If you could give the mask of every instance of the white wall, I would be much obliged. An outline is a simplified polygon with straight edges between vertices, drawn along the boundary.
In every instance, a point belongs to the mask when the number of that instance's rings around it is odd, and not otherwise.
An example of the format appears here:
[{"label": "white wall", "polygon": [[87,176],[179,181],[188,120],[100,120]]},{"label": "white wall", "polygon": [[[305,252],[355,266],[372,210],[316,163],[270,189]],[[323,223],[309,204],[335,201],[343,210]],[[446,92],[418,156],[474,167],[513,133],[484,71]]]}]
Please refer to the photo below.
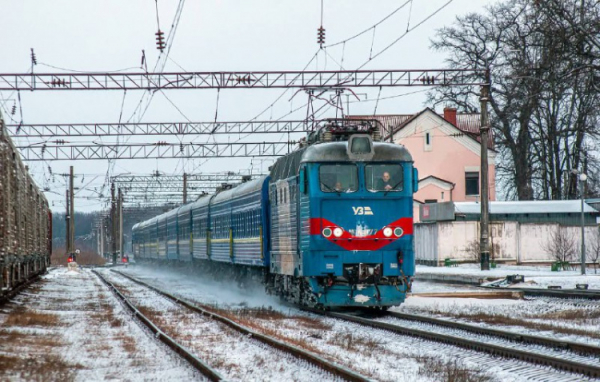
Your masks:
[{"label": "white wall", "polygon": [[415,228],[415,235],[414,233],[415,245],[416,259],[432,264],[440,261],[438,254],[438,246],[437,233],[438,229],[437,224],[418,224],[414,226]]},{"label": "white wall", "polygon": [[[562,230],[574,239],[575,245],[575,255],[570,261],[576,261],[580,260],[581,234],[581,228],[577,226],[560,226],[556,224],[533,223],[521,224],[514,222],[495,222],[490,224],[491,241],[494,247],[494,258],[498,260],[521,263],[534,262],[550,262],[555,261],[551,253],[544,250],[551,238],[552,233],[557,229]],[[431,262],[436,260],[441,263],[447,258],[463,261],[476,261],[466,249],[472,241],[479,241],[479,222],[467,222],[455,221],[453,222],[439,222],[432,224],[415,224],[415,247],[417,260]],[[596,226],[589,226],[585,228],[586,253],[590,251],[590,247],[595,238]]]}]

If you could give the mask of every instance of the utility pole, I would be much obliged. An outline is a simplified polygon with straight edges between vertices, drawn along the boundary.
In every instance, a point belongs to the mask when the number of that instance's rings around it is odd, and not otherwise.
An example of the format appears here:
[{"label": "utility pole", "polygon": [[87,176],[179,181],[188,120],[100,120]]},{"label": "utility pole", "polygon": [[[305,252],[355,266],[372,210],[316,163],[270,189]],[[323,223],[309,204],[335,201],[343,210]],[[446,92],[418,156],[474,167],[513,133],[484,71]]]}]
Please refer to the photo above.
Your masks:
[{"label": "utility pole", "polygon": [[70,202],[69,191],[67,188],[66,193],[66,213],[65,217],[66,225],[66,233],[65,240],[66,251],[67,255],[71,255],[70,240],[70,208],[69,204]]},{"label": "utility pole", "polygon": [[481,95],[480,99],[481,107],[481,161],[481,169],[480,173],[481,177],[481,202],[480,225],[480,254],[481,270],[490,270],[489,235],[489,193],[488,170],[488,136],[490,128],[487,111],[487,104],[489,99],[490,85],[491,81],[489,67],[486,71],[486,84],[481,87]]},{"label": "utility pole", "polygon": [[112,254],[113,264],[116,265],[117,259],[117,237],[116,230],[117,230],[116,213],[115,187],[113,182],[111,185],[111,213],[112,235],[111,233],[112,238],[111,242],[112,246]]},{"label": "utility pole", "polygon": [[187,202],[187,175],[184,171],[183,176],[183,204],[186,204]]},{"label": "utility pole", "polygon": [[70,209],[70,254],[75,252],[75,227],[74,204],[74,170],[73,166],[70,166],[70,183],[69,187],[70,193],[70,201],[69,205]]},{"label": "utility pole", "polygon": [[100,254],[104,259],[104,252],[105,254],[104,245],[104,241],[105,237],[104,228],[105,220],[103,216],[100,221]]},{"label": "utility pole", "polygon": [[122,259],[124,255],[123,248],[123,196],[121,188],[119,188],[118,191],[118,206],[119,228],[119,236],[118,234],[119,242],[119,249],[121,257]]}]

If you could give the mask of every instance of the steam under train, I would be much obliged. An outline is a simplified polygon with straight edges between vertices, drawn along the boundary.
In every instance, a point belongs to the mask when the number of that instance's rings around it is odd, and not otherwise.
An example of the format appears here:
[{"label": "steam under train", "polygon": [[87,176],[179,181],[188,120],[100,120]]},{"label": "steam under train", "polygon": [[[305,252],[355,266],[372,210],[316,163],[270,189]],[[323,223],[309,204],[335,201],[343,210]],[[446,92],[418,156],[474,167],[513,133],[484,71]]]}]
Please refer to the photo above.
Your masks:
[{"label": "steam under train", "polygon": [[36,275],[45,271],[50,261],[52,229],[52,222],[51,213],[46,198],[35,184],[26,167],[21,160],[17,150],[6,131],[3,118],[0,113],[0,301],[3,294]]},{"label": "steam under train", "polygon": [[401,145],[380,142],[380,131],[374,120],[331,120],[311,134],[298,150],[277,160],[270,170],[270,174],[200,199],[133,226],[133,249],[135,258],[200,263],[200,267],[228,263],[229,267],[261,274],[268,291],[295,303],[314,307],[357,306],[384,308],[402,303],[411,284],[415,267],[413,237],[413,194],[417,189],[418,176],[409,152]]}]

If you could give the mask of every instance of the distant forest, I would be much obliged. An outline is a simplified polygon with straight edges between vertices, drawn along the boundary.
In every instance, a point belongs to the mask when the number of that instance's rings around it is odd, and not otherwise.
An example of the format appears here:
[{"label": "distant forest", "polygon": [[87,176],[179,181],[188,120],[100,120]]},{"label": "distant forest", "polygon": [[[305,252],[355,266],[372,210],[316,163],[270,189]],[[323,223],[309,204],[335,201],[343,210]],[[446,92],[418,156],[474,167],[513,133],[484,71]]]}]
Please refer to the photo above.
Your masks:
[{"label": "distant forest", "polygon": [[[92,239],[93,223],[99,218],[99,212],[81,213],[75,212],[75,239],[78,244],[86,244],[86,247],[91,247],[95,245]],[[65,247],[66,229],[65,213],[53,213],[52,221],[53,225],[53,248],[61,247]]]}]

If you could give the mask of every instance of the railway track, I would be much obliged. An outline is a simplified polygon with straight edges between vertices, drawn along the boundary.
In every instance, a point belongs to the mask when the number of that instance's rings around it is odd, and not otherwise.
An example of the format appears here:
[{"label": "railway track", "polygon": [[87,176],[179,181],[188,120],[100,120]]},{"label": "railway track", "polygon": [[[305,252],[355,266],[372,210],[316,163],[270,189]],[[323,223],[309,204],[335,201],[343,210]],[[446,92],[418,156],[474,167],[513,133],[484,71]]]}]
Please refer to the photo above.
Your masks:
[{"label": "railway track", "polygon": [[429,276],[417,275],[417,280],[430,283],[457,285],[467,285],[479,289],[483,289],[491,291],[507,291],[522,292],[524,296],[539,297],[552,297],[566,299],[577,299],[600,300],[600,290],[595,289],[591,290],[577,289],[553,289],[533,288],[501,287],[489,285],[483,286],[481,284],[485,279],[476,278],[452,277],[439,278]]},{"label": "railway track", "polygon": [[[289,344],[267,335],[261,333],[239,324],[224,316],[185,300],[128,275],[118,271],[112,270],[111,271],[137,284],[149,289],[175,303],[203,316],[219,322],[247,337],[250,337],[261,342],[271,348],[284,352],[309,363],[334,376],[345,380],[361,382],[370,380],[369,378],[330,361],[313,353]],[[190,354],[183,357],[189,361],[188,357],[192,357],[190,363],[198,363],[202,369],[209,366],[205,362],[200,360],[188,351],[179,350],[180,354]],[[150,322],[153,333],[162,333],[155,335],[169,339],[167,345],[171,347],[175,341],[162,332],[158,327]],[[218,381],[224,378],[215,371],[211,369],[207,375],[211,380]],[[126,300],[125,296],[111,283],[107,280],[103,280],[110,286],[112,290],[119,293],[119,298]],[[128,301],[127,306],[131,305],[130,309],[139,317],[139,310]],[[146,319],[141,321],[147,325],[150,320]],[[209,376],[212,372],[216,373],[213,377]],[[179,344],[178,349],[182,348]]]},{"label": "railway track", "polygon": [[[578,374],[590,378],[600,378],[600,364],[598,360],[599,351],[597,347],[589,345],[546,339],[535,336],[527,336],[498,330],[481,328],[470,325],[446,321],[440,323],[435,319],[427,319],[415,315],[391,314],[387,316],[403,320],[396,323],[385,322],[352,314],[305,309],[310,312],[359,324],[365,326],[457,346],[502,357],[520,360],[542,366],[548,366],[566,372]],[[453,330],[436,330],[426,326],[449,328]],[[411,321],[419,321],[422,325],[406,325]],[[492,341],[483,340],[482,336],[494,337]],[[590,355],[597,358],[586,358],[578,354]],[[535,346],[520,348],[524,344],[530,344]],[[473,333],[477,334],[481,338],[473,338]],[[554,348],[562,351],[560,355]],[[512,345],[506,343],[511,341]]]},{"label": "railway track", "polygon": [[561,289],[553,289],[531,288],[508,288],[490,287],[486,286],[481,288],[488,290],[494,290],[523,292],[524,296],[549,297],[579,299],[600,300],[600,290]]},{"label": "railway track", "polygon": [[473,333],[505,339],[514,342],[545,346],[555,349],[561,349],[571,351],[579,354],[600,357],[600,347],[592,345],[570,341],[565,341],[534,335],[525,334],[489,328],[471,324],[463,323],[421,315],[395,312],[387,312],[387,316],[405,320],[431,324],[449,328],[458,329]]},{"label": "railway track", "polygon": [[94,270],[92,271],[103,283],[109,287],[112,292],[116,295],[141,323],[153,333],[157,339],[158,339],[187,361],[198,371],[212,381],[221,381],[225,379],[223,377],[219,372],[212,368],[205,362],[194,355],[188,350],[164,332],[142,313],[137,308],[130,300],[125,297],[117,287],[98,272]]}]

